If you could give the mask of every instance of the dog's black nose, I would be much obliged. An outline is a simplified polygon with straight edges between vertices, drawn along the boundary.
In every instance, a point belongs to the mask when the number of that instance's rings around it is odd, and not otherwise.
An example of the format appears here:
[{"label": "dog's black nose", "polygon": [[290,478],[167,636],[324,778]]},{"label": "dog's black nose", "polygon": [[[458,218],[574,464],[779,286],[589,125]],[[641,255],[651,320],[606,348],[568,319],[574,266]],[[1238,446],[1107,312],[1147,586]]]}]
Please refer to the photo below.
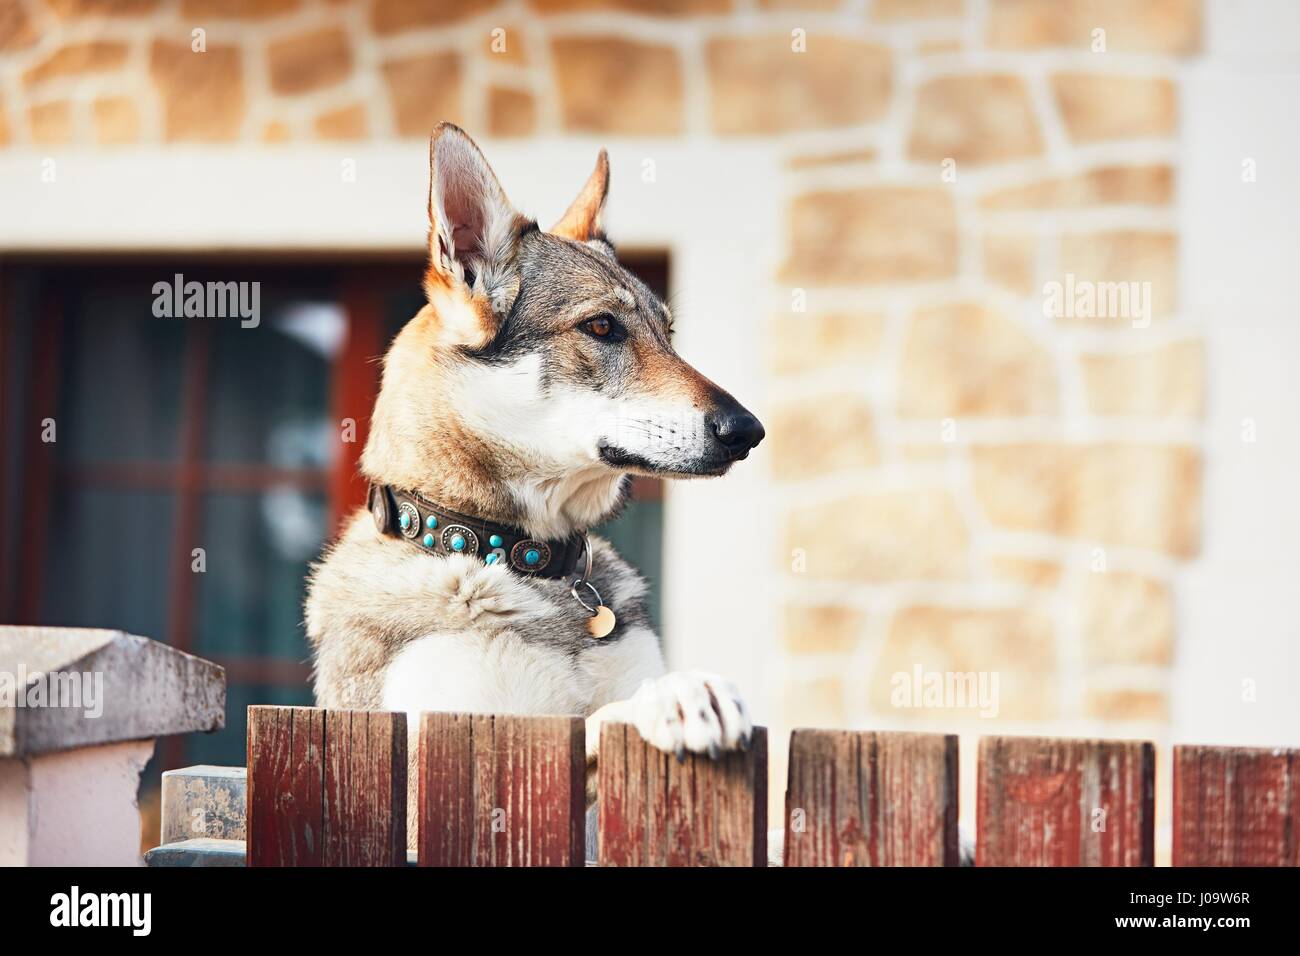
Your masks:
[{"label": "dog's black nose", "polygon": [[719,442],[734,454],[742,454],[747,452],[758,444],[765,435],[765,430],[757,418],[741,407],[715,412],[709,415],[708,422]]}]

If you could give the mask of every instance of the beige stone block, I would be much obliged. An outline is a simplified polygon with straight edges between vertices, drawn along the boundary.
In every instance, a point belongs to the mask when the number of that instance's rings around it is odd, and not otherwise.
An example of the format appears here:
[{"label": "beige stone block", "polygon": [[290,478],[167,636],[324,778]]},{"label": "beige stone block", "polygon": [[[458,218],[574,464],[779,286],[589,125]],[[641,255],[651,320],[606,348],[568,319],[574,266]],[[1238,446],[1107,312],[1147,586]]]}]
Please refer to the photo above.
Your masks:
[{"label": "beige stone block", "polygon": [[288,124],[279,120],[272,120],[265,125],[260,136],[261,143],[274,144],[287,142],[292,139],[292,132]]},{"label": "beige stone block", "polygon": [[917,580],[961,579],[967,576],[969,540],[967,528],[954,498],[947,490],[919,488],[914,490],[865,493],[827,502],[798,506],[792,510],[786,532],[787,553],[799,560],[809,577],[871,583]]},{"label": "beige stone block", "polygon": [[1089,143],[1120,139],[1170,138],[1175,134],[1178,120],[1177,95],[1173,82],[1167,78],[1073,73],[1060,73],[1051,77],[1051,85],[1069,138],[1076,143]]},{"label": "beige stone block", "polygon": [[1044,416],[1056,413],[1059,405],[1057,378],[1051,355],[1017,324],[994,312],[975,304],[960,304],[920,310],[912,317],[904,340],[899,385],[898,410],[900,417],[915,418]]},{"label": "beige stone block", "polygon": [[67,44],[53,51],[23,73],[23,83],[30,88],[51,80],[73,77],[80,77],[90,74],[117,71],[125,63],[128,51],[127,43],[101,39]]},{"label": "beige stone block", "polygon": [[1119,722],[1136,722],[1163,723],[1169,720],[1169,700],[1165,692],[1129,689],[1089,689],[1085,695],[1084,717]]},{"label": "beige stone block", "polygon": [[911,135],[908,146],[909,157],[916,161],[937,163],[951,158],[959,164],[982,165],[1034,156],[1042,153],[1042,141],[1025,80],[1014,74],[941,76],[923,83],[918,91]]},{"label": "beige stone block", "polygon": [[809,35],[805,52],[794,52],[789,32],[752,36],[715,38],[707,44],[705,53],[710,85],[713,129],[724,135],[768,135],[782,132],[850,126],[883,118],[888,106],[892,84],[892,57],[887,47],[851,38],[822,34]]},{"label": "beige stone block", "polygon": [[951,192],[941,187],[904,187],[898,186],[810,192],[795,198],[790,209],[790,254],[782,270],[782,279],[833,284],[918,282],[954,276],[957,265],[957,231],[955,210]]},{"label": "beige stone block", "polygon": [[388,60],[381,66],[398,132],[400,136],[427,138],[437,123],[445,120],[463,125],[462,100],[462,68],[460,55],[452,50]]},{"label": "beige stone block", "polygon": [[181,15],[187,18],[236,19],[260,20],[270,18],[299,10],[302,6],[302,0],[181,0]]},{"label": "beige stone block", "polygon": [[1058,257],[1059,271],[1055,278],[1060,296],[1047,296],[1044,307],[1062,322],[1107,326],[1140,326],[1150,320],[1168,317],[1177,308],[1177,295],[1179,239],[1176,233],[1127,230],[1069,234],[1061,238]]},{"label": "beige stone block", "polygon": [[983,237],[982,252],[985,274],[992,281],[1011,291],[1024,295],[1033,294],[1037,289],[1037,240],[1034,236],[989,234]]},{"label": "beige stone block", "polygon": [[273,92],[283,95],[299,94],[326,88],[342,81],[350,74],[352,67],[352,52],[346,35],[342,29],[327,28],[293,36],[270,43],[267,50],[270,83]]},{"label": "beige stone block", "polygon": [[1089,410],[1098,415],[1136,415],[1186,417],[1200,417],[1204,409],[1205,372],[1203,342],[1185,340],[1138,353],[1086,354],[1079,358]]},{"label": "beige stone block", "polygon": [[488,92],[489,133],[493,136],[502,137],[519,137],[532,135],[536,129],[536,103],[531,93],[520,90],[498,87],[493,87]]},{"label": "beige stone block", "polygon": [[995,556],[989,559],[989,569],[995,577],[1038,589],[1053,589],[1058,585],[1061,575],[1061,566],[1053,561],[1031,559],[1014,556]]},{"label": "beige stone block", "polygon": [[770,365],[776,374],[796,373],[820,370],[843,363],[865,366],[877,356],[884,332],[885,320],[883,314],[835,312],[818,314],[790,313],[775,316],[771,332]]},{"label": "beige stone block", "polygon": [[733,0],[528,0],[528,7],[542,14],[556,14],[607,11],[612,11],[662,17],[681,17],[710,15],[730,12],[734,7]]},{"label": "beige stone block", "polygon": [[162,0],[44,0],[43,6],[48,7],[61,19],[73,19],[92,16],[130,17],[154,12],[160,7]]},{"label": "beige stone block", "polygon": [[339,108],[327,111],[317,116],[313,125],[318,136],[322,139],[336,141],[351,141],[365,139],[369,133],[367,108],[364,103],[359,102]]},{"label": "beige stone block", "polygon": [[500,6],[500,0],[373,0],[370,7],[370,23],[375,35],[386,36],[409,30],[424,29],[443,26],[463,20]]},{"label": "beige stone block", "polygon": [[[988,694],[996,705],[996,718],[1008,720],[1046,720],[1058,715],[1059,688],[1052,622],[1046,615],[1027,609],[969,609],[914,605],[900,610],[890,624],[882,652],[870,679],[869,698],[874,710],[906,717],[944,719],[979,718],[980,706],[955,706],[962,703],[955,696],[943,702],[949,706],[895,707],[895,693],[905,686],[916,692],[915,672],[976,676],[975,690],[980,675],[985,675],[985,688],[991,693],[996,674],[996,695]],[[970,705],[976,695],[968,693],[963,703]]]},{"label": "beige stone block", "polygon": [[964,11],[964,0],[873,0],[870,6],[870,13],[874,19],[885,21],[960,17]]},{"label": "beige stone block", "polygon": [[1089,572],[1084,578],[1082,589],[1082,626],[1085,657],[1090,665],[1162,665],[1171,663],[1174,631],[1173,601],[1168,586],[1162,581],[1143,575],[1119,571]]},{"label": "beige stone block", "polygon": [[758,0],[758,5],[761,9],[772,10],[790,10],[816,12],[827,12],[837,9],[843,0]]},{"label": "beige stone block", "polygon": [[684,124],[684,101],[682,68],[677,50],[669,44],[636,42],[617,36],[561,36],[552,40],[551,53],[564,128],[570,131],[647,136],[680,134]]},{"label": "beige stone block", "polygon": [[95,128],[96,142],[102,145],[118,145],[138,142],[140,134],[140,118],[135,100],[129,97],[109,97],[97,99],[93,105],[93,116]]},{"label": "beige stone block", "polygon": [[1011,211],[1092,207],[1110,205],[1167,205],[1172,201],[1173,168],[1166,164],[1099,167],[1076,176],[1049,179],[988,193],[980,201],[981,208],[992,211]]},{"label": "beige stone block", "polygon": [[230,141],[238,139],[245,112],[246,102],[239,51],[236,47],[210,44],[204,53],[192,52],[189,42],[155,40],[150,49],[150,73],[162,103],[164,134],[167,141]]},{"label": "beige stone block", "polygon": [[1198,450],[1183,445],[1147,445],[1110,442],[1084,445],[1037,443],[974,446],[970,451],[976,498],[991,522],[998,527],[1165,552],[1180,558],[1190,558],[1200,550],[1201,460]]},{"label": "beige stone block", "polygon": [[32,142],[39,145],[61,145],[71,142],[74,137],[74,124],[71,105],[68,101],[62,100],[34,105],[28,110],[29,134]]},{"label": "beige stone block", "polygon": [[834,394],[805,399],[797,403],[782,405],[767,417],[768,438],[774,477],[778,480],[805,479],[844,470],[868,468],[878,461],[873,418],[869,403],[860,396],[849,394]]},{"label": "beige stone block", "polygon": [[987,22],[986,42],[993,48],[1023,50],[1053,48],[1093,49],[1095,30],[1104,30],[1105,52],[1135,52],[1186,55],[1199,52],[1202,44],[1202,0],[1009,0],[991,0]]},{"label": "beige stone block", "polygon": [[848,655],[854,652],[860,642],[866,622],[866,615],[859,610],[835,605],[810,605],[806,606],[786,605],[783,615],[783,644],[788,651],[798,654],[829,654]]},{"label": "beige stone block", "polygon": [[0,53],[6,53],[28,48],[38,40],[38,33],[23,3],[9,2],[0,5]]},{"label": "beige stone block", "polygon": [[805,680],[788,677],[781,691],[781,710],[784,725],[792,727],[818,727],[831,728],[842,727],[846,721],[845,694],[843,682],[837,678],[828,678]]}]

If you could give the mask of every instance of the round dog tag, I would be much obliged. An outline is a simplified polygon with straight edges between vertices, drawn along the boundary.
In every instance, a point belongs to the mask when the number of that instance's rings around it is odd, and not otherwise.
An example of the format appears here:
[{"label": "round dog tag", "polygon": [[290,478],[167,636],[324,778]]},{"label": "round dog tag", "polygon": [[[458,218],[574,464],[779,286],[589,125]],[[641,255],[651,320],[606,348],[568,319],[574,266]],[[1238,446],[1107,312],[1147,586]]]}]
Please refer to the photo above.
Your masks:
[{"label": "round dog tag", "polygon": [[616,624],[616,616],[607,606],[601,605],[596,608],[596,612],[588,621],[588,629],[592,636],[599,639],[608,636],[613,630]]}]

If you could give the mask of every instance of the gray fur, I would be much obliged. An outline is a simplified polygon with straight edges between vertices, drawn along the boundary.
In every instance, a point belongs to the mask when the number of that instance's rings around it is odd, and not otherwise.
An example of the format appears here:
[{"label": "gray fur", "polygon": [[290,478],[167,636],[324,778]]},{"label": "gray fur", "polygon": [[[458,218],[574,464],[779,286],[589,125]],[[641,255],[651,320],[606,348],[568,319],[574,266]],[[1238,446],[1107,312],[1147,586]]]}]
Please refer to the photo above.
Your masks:
[{"label": "gray fur", "polygon": [[[307,632],[315,653],[315,692],[318,706],[357,709],[380,709],[383,674],[396,655],[411,641],[440,633],[460,633],[466,627],[435,602],[428,588],[396,572],[398,565],[426,566],[448,558],[422,553],[407,540],[379,535],[367,513],[361,513],[311,571],[306,600]],[[593,535],[593,583],[617,618],[616,630],[603,640],[592,639],[585,626],[589,615],[570,594],[567,581],[517,577],[543,605],[542,614],[512,615],[481,625],[563,653],[577,666],[582,656],[608,654],[631,629],[648,626],[644,579],[603,539]],[[503,566],[483,571],[515,576]]]}]

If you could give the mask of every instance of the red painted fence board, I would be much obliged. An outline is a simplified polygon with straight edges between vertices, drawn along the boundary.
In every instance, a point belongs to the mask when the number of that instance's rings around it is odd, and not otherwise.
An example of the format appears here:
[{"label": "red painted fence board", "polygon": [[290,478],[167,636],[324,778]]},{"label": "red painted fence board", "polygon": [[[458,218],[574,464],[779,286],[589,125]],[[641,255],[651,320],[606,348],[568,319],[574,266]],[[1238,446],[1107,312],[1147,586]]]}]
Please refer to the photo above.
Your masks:
[{"label": "red painted fence board", "polygon": [[1300,749],[1191,746],[1175,746],[1173,768],[1173,839],[1172,860],[1173,866],[1300,866]]},{"label": "red painted fence board", "polygon": [[1149,866],[1154,864],[1154,747],[1149,742],[1085,740],[1023,737],[986,737],[979,742],[976,863],[980,866]]},{"label": "red painted fence board", "polygon": [[722,754],[717,760],[701,755],[688,754],[683,761],[647,745],[631,725],[607,723],[602,726],[598,764],[598,792],[599,862],[601,866],[766,866],[767,741],[766,728],[754,728],[749,750]]},{"label": "red painted fence board", "polygon": [[957,736],[952,735],[799,729],[792,732],[786,798],[785,865],[793,867],[830,866],[955,866],[958,862],[957,800],[958,766]]},{"label": "red painted fence board", "polygon": [[570,717],[536,717],[427,713],[422,716],[418,764],[419,860],[421,866],[580,866],[584,865],[585,779],[586,767],[584,721]]},{"label": "red painted fence board", "polygon": [[253,706],[248,709],[248,811],[246,860],[249,866],[399,866],[405,864],[407,744],[405,714],[396,713]]},{"label": "red painted fence board", "polygon": [[[584,854],[585,762],[584,723],[577,717],[528,717],[434,713],[422,715],[417,756],[409,768],[422,865],[519,866],[581,866]],[[247,861],[250,866],[397,866],[407,862],[408,742],[405,714],[290,707],[249,707]],[[804,729],[792,733],[786,797],[785,863],[789,866],[878,866],[957,864],[957,739],[951,735]],[[1154,747],[1148,742],[992,736],[979,741],[976,862],[982,866],[1140,866],[1154,863]],[[678,760],[645,744],[632,726],[608,723],[602,729],[598,778],[599,863],[606,866],[762,866],[766,864],[767,740],[765,728],[755,728],[749,751]],[[1181,866],[1300,866],[1300,749],[1179,746],[1174,748],[1173,864]]]}]

